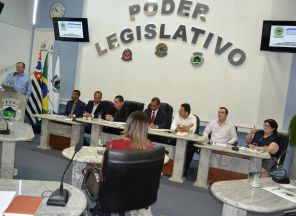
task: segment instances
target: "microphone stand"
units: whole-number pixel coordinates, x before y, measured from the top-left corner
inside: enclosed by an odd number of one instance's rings
[[[66,206],[67,203],[69,198],[69,192],[68,190],[63,188],[63,182],[65,174],[68,169],[68,168],[73,160],[73,159],[78,151],[82,148],[82,144],[79,144],[79,143],[75,145],[75,151],[66,168],[62,176],[61,182],[60,184],[60,188],[55,190],[49,198],[47,202],[47,205],[60,206]]]

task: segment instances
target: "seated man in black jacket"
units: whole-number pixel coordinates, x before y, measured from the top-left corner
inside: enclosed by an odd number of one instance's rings
[[[83,102],[79,99],[80,95],[80,91],[78,90],[74,90],[72,91],[71,100],[67,102],[66,108],[63,114],[63,115],[67,115],[69,117],[73,117],[74,114],[76,118],[81,116],[82,118],[85,107],[85,103]]]
[[[99,118],[97,117],[102,114],[106,108],[105,109],[105,104],[101,102],[102,98],[102,92],[100,91],[96,91],[94,94],[94,99],[89,101],[85,109],[84,116],[89,117]],[[87,124],[85,127],[85,133],[91,133],[91,124]]]
[[[149,107],[149,108],[144,111],[147,116],[149,120],[149,124],[150,128],[155,129],[164,129],[167,125],[167,113],[163,110],[159,109],[160,105],[160,99],[156,97],[153,97],[151,101]]]
[[[106,111],[102,114],[102,118],[108,121],[121,122],[125,122],[128,117],[130,113],[129,108],[124,104],[124,100],[123,96],[119,95],[115,97],[114,102],[114,106],[110,109]],[[104,131],[110,133],[116,134],[120,134],[120,133],[122,130],[114,128],[105,128]]]

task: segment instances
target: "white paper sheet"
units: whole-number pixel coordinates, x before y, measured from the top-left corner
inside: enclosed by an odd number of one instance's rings
[[[16,193],[15,191],[0,191],[0,215],[3,215],[4,212],[10,203],[13,199]]]
[[[296,203],[296,193],[291,192],[283,188],[276,186],[272,186],[274,187],[264,187],[263,189],[268,191],[283,198],[288,200],[294,203]]]

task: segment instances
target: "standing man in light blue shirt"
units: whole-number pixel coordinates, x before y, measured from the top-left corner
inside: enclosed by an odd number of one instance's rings
[[[11,73],[7,75],[7,76],[3,82],[3,84],[13,85],[16,91],[28,96],[30,96],[32,89],[31,81],[28,75],[24,74],[25,66],[26,65],[22,62],[18,62],[17,64],[16,62],[16,72]]]

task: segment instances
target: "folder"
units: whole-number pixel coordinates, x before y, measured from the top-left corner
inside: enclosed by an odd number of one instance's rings
[[[31,196],[23,195],[19,195],[15,197],[15,198],[4,212],[4,216],[34,216],[38,210],[42,201],[42,197],[40,196]]]

